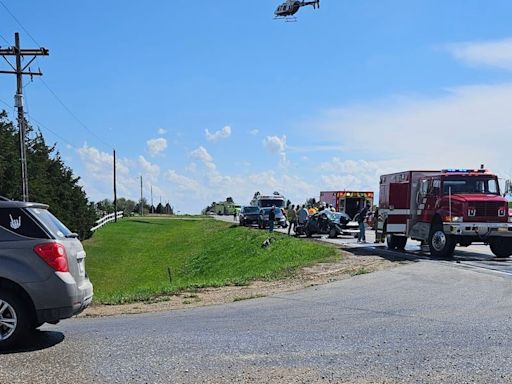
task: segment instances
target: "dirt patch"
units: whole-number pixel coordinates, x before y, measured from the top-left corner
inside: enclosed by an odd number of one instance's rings
[[[201,306],[231,303],[237,301],[267,296],[346,279],[359,275],[387,269],[408,263],[405,261],[390,261],[375,255],[356,255],[340,249],[342,256],[340,261],[328,263],[320,263],[310,267],[303,268],[287,279],[276,281],[254,281],[246,286],[229,286],[217,288],[207,288],[189,292],[182,292],[178,294],[158,297],[151,302],[143,302],[119,305],[92,305],[78,317],[98,317],[125,314],[131,314],[166,311]]]

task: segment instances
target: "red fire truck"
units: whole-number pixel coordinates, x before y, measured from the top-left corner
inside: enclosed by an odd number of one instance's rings
[[[447,257],[452,255],[456,245],[467,246],[477,242],[490,245],[492,252],[499,257],[507,257],[512,255],[512,219],[508,211],[507,200],[501,196],[497,176],[482,168],[477,170],[465,169],[450,169],[439,171],[408,171],[380,176],[380,185],[378,231],[381,236],[386,236],[389,249],[404,249],[408,238],[427,244],[433,257]]]

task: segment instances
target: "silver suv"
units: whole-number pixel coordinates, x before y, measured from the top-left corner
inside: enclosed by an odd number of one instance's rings
[[[68,318],[81,312],[91,303],[93,294],[92,285],[85,271],[84,261],[86,256],[77,234],[73,233],[48,211],[48,205],[15,201],[0,198],[0,349],[11,348],[44,323],[56,324],[59,320]]]

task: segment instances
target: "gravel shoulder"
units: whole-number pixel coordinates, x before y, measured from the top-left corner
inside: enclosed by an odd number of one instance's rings
[[[92,305],[78,317],[100,317],[127,314],[152,313],[203,306],[223,304],[255,298],[264,297],[297,290],[313,286],[351,278],[354,276],[388,269],[410,263],[406,261],[390,261],[376,255],[368,248],[364,252],[360,252],[356,255],[346,250],[338,249],[342,256],[339,261],[328,263],[320,263],[313,266],[300,269],[286,279],[275,281],[254,281],[246,286],[231,286],[200,289],[167,296],[160,296],[149,302],[145,302],[117,305]]]

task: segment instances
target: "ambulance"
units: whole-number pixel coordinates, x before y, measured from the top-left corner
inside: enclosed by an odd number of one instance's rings
[[[373,206],[374,193],[367,191],[322,191],[320,194],[320,202],[333,206],[337,212],[343,212],[349,215],[352,220],[363,206],[368,203],[371,206]]]

